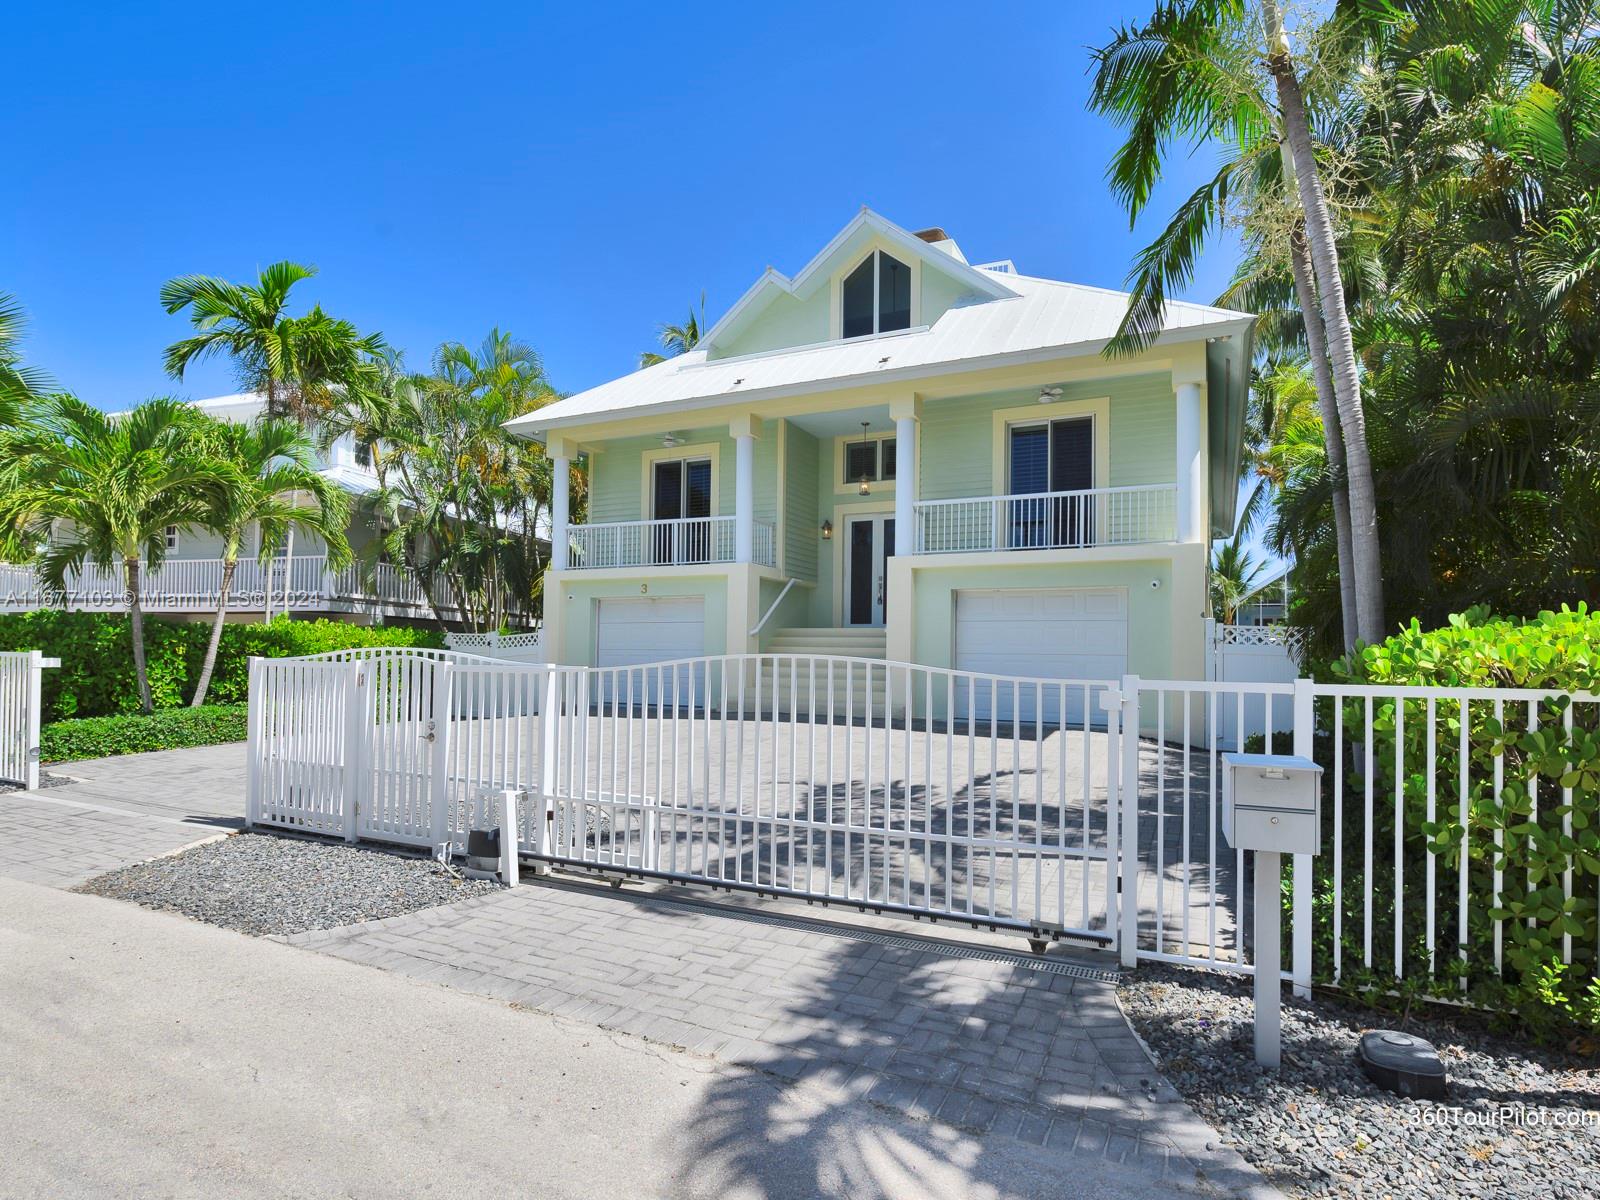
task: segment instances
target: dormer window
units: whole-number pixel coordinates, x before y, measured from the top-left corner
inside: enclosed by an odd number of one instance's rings
[[[906,329],[911,325],[911,269],[882,251],[875,251],[844,279],[841,293],[842,335],[846,339]]]

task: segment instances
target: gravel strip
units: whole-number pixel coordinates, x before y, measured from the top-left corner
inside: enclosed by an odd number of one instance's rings
[[[1600,1191],[1600,1072],[1595,1061],[1516,1044],[1455,1023],[1352,1010],[1326,1000],[1284,1000],[1282,1069],[1276,1076],[1253,1064],[1250,980],[1204,971],[1150,965],[1130,974],[1118,991],[1126,1013],[1171,1082],[1199,1113],[1277,1186],[1292,1195],[1433,1200],[1436,1196],[1592,1200]],[[1354,1057],[1359,1034],[1369,1029],[1398,1027],[1428,1039],[1439,1050],[1450,1079],[1450,1101],[1443,1103],[1406,1099],[1379,1089],[1368,1081]],[[1502,1106],[1521,1107],[1518,1115],[1503,1116]]]
[[[72,777],[64,775],[57,775],[41,771],[39,783],[39,790],[72,784],[78,781]],[[0,782],[0,794],[16,792],[25,790],[21,784],[6,782]]]
[[[242,833],[177,854],[107,873],[79,886],[78,891],[126,900],[254,935],[284,935],[394,916],[478,897],[499,889],[497,882],[462,879],[430,859],[345,844],[260,833]]]

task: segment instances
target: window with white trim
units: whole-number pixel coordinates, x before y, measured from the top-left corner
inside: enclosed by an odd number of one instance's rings
[[[906,329],[911,326],[911,268],[881,250],[874,252],[844,278],[841,287],[842,336],[847,339]]]
[[[180,541],[179,526],[170,524],[165,527],[164,536],[165,548],[169,553],[175,551],[179,548]]]
[[[891,436],[847,441],[844,446],[843,484],[855,484],[865,481],[869,482],[892,481],[896,476],[896,439]]]

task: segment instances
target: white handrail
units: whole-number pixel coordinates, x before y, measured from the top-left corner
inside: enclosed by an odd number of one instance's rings
[[[749,636],[754,637],[758,636],[766,624],[789,592],[799,581],[791,576],[754,628],[750,630]]]

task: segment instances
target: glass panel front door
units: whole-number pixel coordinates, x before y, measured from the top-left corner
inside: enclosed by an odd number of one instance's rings
[[[892,516],[876,515],[846,518],[844,606],[846,626],[881,626],[885,625],[887,558],[894,554],[895,521]]]

